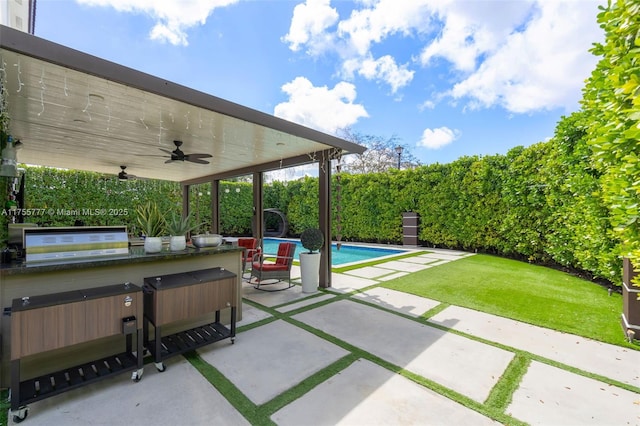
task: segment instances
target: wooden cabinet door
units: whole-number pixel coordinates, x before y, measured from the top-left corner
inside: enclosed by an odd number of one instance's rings
[[[61,305],[57,305],[16,312],[12,316],[12,360],[37,353],[61,348],[86,341],[86,330],[85,323],[86,307],[84,302],[74,302]]]
[[[140,321],[142,321],[141,310],[141,295],[138,293],[128,293],[101,298],[86,300],[86,336],[88,340],[114,335],[122,333],[122,319],[126,317],[135,316]]]
[[[217,296],[210,307],[214,310],[221,310],[232,306],[236,306],[236,296],[235,292],[236,286],[236,280],[233,278],[226,278],[213,283],[215,284]]]

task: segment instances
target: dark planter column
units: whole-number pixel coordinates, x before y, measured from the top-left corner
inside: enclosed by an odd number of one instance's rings
[[[640,287],[633,286],[632,281],[638,274],[634,269],[630,259],[624,257],[623,262],[623,303],[622,326],[629,339],[632,334],[631,331],[635,332],[635,338],[640,340],[640,300],[638,300],[638,296],[640,296]]]
[[[403,212],[403,245],[418,245],[419,221],[419,214],[416,212]]]

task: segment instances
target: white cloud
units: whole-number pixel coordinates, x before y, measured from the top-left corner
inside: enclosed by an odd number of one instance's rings
[[[368,113],[362,105],[353,103],[356,97],[355,85],[345,82],[339,82],[332,90],[326,86],[316,87],[307,79],[303,77],[297,77],[292,81],[283,85],[282,90],[289,96],[289,100],[275,106],[273,115],[328,133],[334,133],[339,129],[348,127],[357,122],[359,118],[368,117]]]
[[[339,20],[327,1],[309,0],[301,6],[324,5],[325,14],[318,12],[319,21],[324,24],[312,28],[311,18],[294,15],[291,25],[307,29],[290,45],[292,49],[306,48],[312,56],[334,52],[340,61],[338,69],[342,78],[351,79],[358,77],[383,82],[391,87],[392,94],[416,80],[419,72],[429,72],[430,66],[446,64],[449,73],[440,71],[437,80],[447,85],[438,95],[446,95],[467,109],[499,106],[512,113],[526,113],[557,108],[576,109],[584,80],[595,66],[596,59],[588,52],[593,42],[602,40],[602,32],[597,23],[598,4],[605,4],[605,0],[493,0],[475,1],[453,0],[360,0],[349,16]],[[405,50],[416,43],[406,43],[403,54],[411,54],[424,70],[411,70],[411,63],[399,65],[399,60],[384,42],[392,38],[394,42],[405,39],[424,40],[424,45],[412,52]],[[331,20],[325,20],[331,10]]]
[[[392,93],[396,93],[398,89],[407,85],[413,79],[414,71],[408,70],[407,65],[398,66],[393,58],[389,54],[375,60],[371,57],[349,59],[343,63],[343,72],[347,77],[352,78],[353,74],[357,73],[369,80],[375,80],[387,82],[391,87]]]
[[[427,100],[418,105],[418,109],[421,111],[423,111],[427,109],[435,109],[436,104],[434,101],[430,100]]]
[[[428,29],[430,20],[429,1],[423,0],[382,0],[375,2],[366,2],[363,9],[353,11],[349,19],[342,21],[338,24],[338,34],[349,42],[353,49],[361,56],[366,56],[370,51],[371,43],[380,43],[383,39],[398,33],[409,35],[414,31],[422,32]]]
[[[295,6],[290,26],[289,32],[283,37],[283,41],[288,42],[291,50],[296,51],[300,49],[301,45],[308,44],[308,49],[311,54],[319,53],[325,50],[327,46],[330,46],[332,37],[324,31],[336,23],[339,17],[336,9],[330,7],[330,0],[307,0],[306,3],[302,3]]]
[[[214,9],[235,3],[239,0],[201,0],[179,1],[139,0],[75,0],[79,3],[90,6],[112,7],[119,12],[136,13],[143,13],[149,15],[157,21],[155,25],[150,32],[151,39],[170,43],[176,45],[188,45],[186,30],[197,25],[203,25]]]
[[[435,57],[441,57],[451,62],[455,69],[465,73],[448,92],[454,99],[466,100],[469,108],[488,108],[498,105],[510,112],[522,113],[559,108],[573,110],[577,107],[584,81],[596,64],[596,59],[588,52],[592,42],[602,39],[602,33],[597,24],[596,18],[598,1],[538,1],[532,4],[523,2],[503,3],[514,6],[492,18],[470,8],[464,10],[453,8],[445,11],[443,35],[423,50],[421,59],[427,66]]]
[[[394,0],[376,0],[359,1],[362,9],[353,11],[349,18],[339,22],[335,31],[333,28],[339,19],[337,11],[329,6],[329,0],[307,0],[295,7],[289,32],[282,40],[288,42],[291,50],[296,51],[306,46],[306,52],[313,56],[318,56],[331,51],[337,54],[342,64],[339,68],[343,78],[352,79],[356,74],[366,79],[385,83],[389,85],[393,94],[410,83],[414,73],[409,69],[407,64],[399,65],[394,57],[386,53],[375,60],[370,51],[372,43],[378,43],[387,37],[398,33],[408,35],[417,28],[425,27],[430,15],[424,13],[427,4],[423,1],[411,0],[400,1]]]
[[[438,149],[451,143],[455,140],[458,139],[461,134],[460,130],[453,129],[453,130],[447,127],[439,127],[441,128],[430,129],[428,128],[424,130],[421,140],[418,142],[418,146],[425,147],[429,149]]]
[[[423,49],[420,55],[420,60],[423,65],[428,65],[436,58],[440,57],[445,59],[453,65],[455,69],[463,71],[471,71],[475,70],[479,56],[486,54],[491,54],[513,30],[524,22],[532,6],[532,1],[503,1],[499,3],[495,2],[451,2],[439,3],[434,12],[434,17],[441,22],[442,28],[437,37]]]

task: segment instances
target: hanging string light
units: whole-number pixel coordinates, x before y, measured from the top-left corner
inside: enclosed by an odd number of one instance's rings
[[[145,122],[146,114],[146,108],[147,100],[145,99],[142,106],[142,117],[139,119],[145,127],[146,130],[150,129],[149,128]]]
[[[44,95],[46,87],[44,83],[44,68],[43,68],[41,73],[41,77],[39,81],[39,82],[41,89],[40,95],[41,105],[41,111],[36,115],[39,116],[43,113],[45,108],[44,103]]]
[[[92,119],[91,115],[88,110],[91,105],[90,96],[91,95],[87,95],[87,104],[83,110],[82,112],[87,114],[88,116],[90,121],[92,121]]]
[[[18,63],[13,65],[18,68],[17,69],[18,88],[16,92],[19,93],[20,93],[22,88],[24,85],[24,84],[21,80],[21,64],[19,60]]]

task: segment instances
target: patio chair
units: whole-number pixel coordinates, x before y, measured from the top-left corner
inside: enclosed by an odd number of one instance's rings
[[[278,291],[287,289],[292,287],[291,278],[291,269],[296,246],[295,243],[287,242],[281,242],[278,247],[277,255],[257,253],[254,257],[252,264],[250,282],[254,277],[258,280],[252,283],[256,289],[267,291]],[[275,284],[287,280],[289,286],[272,290],[268,290],[260,287],[267,285]],[[264,280],[276,280],[278,281],[267,283],[263,283]]]
[[[258,239],[254,238],[238,238],[237,244],[244,249],[242,257],[242,273],[244,274],[247,268],[248,263],[250,267],[252,261],[257,253],[259,253],[260,249],[258,246]]]

